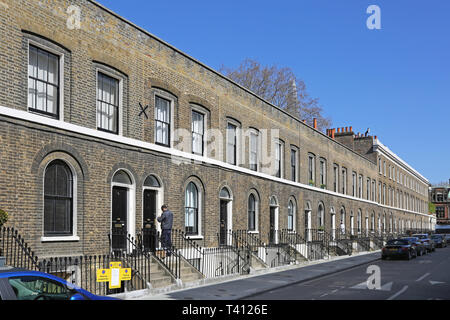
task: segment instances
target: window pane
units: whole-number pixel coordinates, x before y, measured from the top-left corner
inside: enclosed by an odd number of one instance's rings
[[[97,99],[98,111],[97,119],[98,123],[98,128],[101,129],[116,133],[118,132],[118,116],[119,100],[118,96],[119,80],[113,78],[99,72],[98,75],[98,95]]]
[[[48,55],[45,51],[38,49],[38,79],[44,81],[48,81]]]
[[[38,56],[37,52],[37,48],[30,46],[29,51],[29,60],[28,71],[28,75],[32,77],[37,77],[37,60]]]
[[[115,182],[125,184],[132,184],[131,178],[129,176],[125,171],[121,170],[115,174],[113,178],[113,182]]]
[[[58,66],[59,60],[58,56],[53,55],[49,55],[48,67],[48,82],[49,82],[55,85],[58,85],[59,78],[58,71]]]
[[[56,113],[57,99],[57,88],[51,85],[47,85],[47,109],[46,111],[50,113]]]

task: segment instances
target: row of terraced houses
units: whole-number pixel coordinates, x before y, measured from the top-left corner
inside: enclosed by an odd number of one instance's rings
[[[160,227],[155,220],[162,204],[167,204],[174,214],[174,229],[181,230],[183,237],[203,248],[231,244],[233,239],[222,235],[241,230],[265,243],[279,243],[282,230],[307,240],[311,229],[330,234],[392,233],[415,229],[432,229],[435,220],[428,213],[428,180],[373,136],[357,134],[350,126],[320,132],[315,123],[310,125],[266,101],[205,65],[91,0],[0,0],[0,207],[10,214],[8,225],[14,227],[39,257],[62,256],[83,256],[111,252],[111,230],[119,227],[133,238],[137,238],[144,227],[159,231]],[[71,26],[72,12],[78,13],[79,23]]]

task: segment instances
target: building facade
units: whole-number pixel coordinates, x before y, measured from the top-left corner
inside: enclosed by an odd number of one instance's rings
[[[448,184],[444,184],[437,186],[433,186],[430,190],[430,201],[435,205],[436,219],[436,224],[443,225],[450,225],[450,215],[449,217],[450,209],[450,180]]]
[[[286,229],[303,234],[308,229],[336,230],[342,223],[349,232],[374,231],[397,231],[430,227],[432,218],[428,214],[428,180],[397,156],[373,136],[355,134],[351,128],[330,129],[325,134],[269,103],[196,60],[91,0],[62,1],[0,0],[0,21],[2,40],[0,51],[0,206],[11,215],[8,224],[19,230],[39,256],[96,254],[109,251],[108,233],[117,221],[134,237],[147,221],[155,228],[161,228],[154,220],[164,202],[174,213],[174,228],[181,230],[204,246],[215,246],[221,230],[246,230],[267,239],[276,230]]]

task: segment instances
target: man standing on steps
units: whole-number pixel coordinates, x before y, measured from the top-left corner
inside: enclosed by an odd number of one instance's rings
[[[172,245],[171,238],[171,234],[173,222],[173,214],[168,208],[166,204],[161,207],[162,213],[158,218],[157,216],[157,221],[161,223],[162,234],[161,235],[161,240],[162,246],[166,253],[166,256],[171,256],[171,251]]]

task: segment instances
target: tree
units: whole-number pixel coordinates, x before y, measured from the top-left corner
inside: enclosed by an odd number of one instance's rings
[[[301,120],[305,120],[309,125],[313,126],[313,119],[316,118],[318,123],[318,129],[323,131],[331,126],[331,119],[323,115],[323,108],[321,107],[317,98],[311,98],[306,90],[306,86],[303,80],[297,78],[293,71],[287,67],[280,68],[275,65],[269,66],[263,66],[257,61],[246,58],[237,69],[232,69],[222,66],[219,71],[230,79],[253,92],[265,100],[285,110]]]

